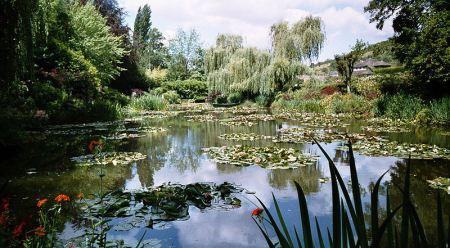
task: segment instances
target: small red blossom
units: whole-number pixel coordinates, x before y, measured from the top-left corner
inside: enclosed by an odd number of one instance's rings
[[[92,152],[90,153],[94,152],[97,147],[100,149],[103,147],[103,143],[100,141],[93,140],[88,144],[88,148],[89,152]]]
[[[7,211],[9,208],[9,200],[8,198],[4,198],[1,200],[0,211],[0,212]]]
[[[264,210],[261,208],[257,208],[252,211],[252,216],[259,216]]]
[[[25,228],[26,224],[27,224],[25,220],[23,220],[20,224],[15,227],[12,233],[13,237],[16,238],[22,234]]]
[[[79,199],[83,199],[84,198],[84,194],[82,192],[78,194],[77,197]]]
[[[70,201],[70,197],[64,194],[61,194],[57,196],[56,195],[55,200],[58,204],[59,203],[66,201]]]
[[[40,226],[36,228],[34,233],[36,234],[34,235],[41,237],[45,235],[46,235],[45,228],[42,226]]]
[[[38,208],[40,208],[49,200],[46,198],[42,198],[44,199],[39,200],[36,205],[37,205]]]

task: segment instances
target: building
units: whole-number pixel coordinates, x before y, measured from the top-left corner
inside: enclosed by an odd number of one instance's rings
[[[356,63],[354,67],[353,74],[355,76],[367,76],[372,75],[374,70],[380,68],[384,68],[391,67],[391,64],[388,63],[383,61],[369,58],[370,59],[361,60],[360,62]]]

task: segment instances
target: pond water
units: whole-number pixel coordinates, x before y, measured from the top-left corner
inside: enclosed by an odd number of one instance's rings
[[[204,182],[222,183],[230,182],[247,190],[237,195],[241,202],[241,207],[213,207],[202,210],[190,205],[188,217],[179,220],[163,222],[150,229],[143,224],[124,231],[110,230],[107,239],[123,240],[129,246],[135,245],[144,234],[147,246],[174,247],[266,247],[265,241],[252,219],[251,212],[256,206],[256,196],[274,211],[272,193],[277,197],[289,226],[299,223],[298,201],[293,181],[299,182],[307,195],[308,206],[312,216],[316,216],[323,231],[331,224],[331,183],[318,180],[329,176],[328,164],[316,145],[310,143],[298,144],[273,143],[267,140],[245,141],[230,141],[217,138],[220,134],[235,133],[252,133],[275,136],[280,128],[302,126],[302,121],[276,120],[256,121],[254,126],[226,126],[217,121],[189,121],[183,116],[192,114],[183,113],[176,116],[164,118],[151,118],[143,122],[146,126],[163,127],[168,131],[148,134],[142,137],[114,140],[107,140],[107,149],[116,151],[139,152],[146,155],[146,159],[134,162],[128,165],[104,166],[103,187],[112,190],[120,189],[134,191],[171,182],[185,184]],[[9,181],[7,192],[11,197],[13,209],[20,215],[26,215],[39,197],[64,193],[73,195],[83,192],[86,196],[100,190],[99,166],[77,167],[69,158],[86,154],[86,146],[90,140],[111,135],[118,130],[130,130],[142,124],[117,122],[110,125],[96,125],[76,128],[74,132],[60,132],[69,129],[59,128],[47,133],[37,132],[25,151],[11,154],[1,162],[1,179]],[[253,146],[293,147],[320,157],[314,165],[292,169],[278,169],[270,170],[254,165],[243,167],[226,164],[218,164],[201,149],[207,147],[218,147],[235,144],[247,144]],[[428,187],[426,180],[450,176],[450,164],[448,160],[439,159],[429,160],[412,159],[412,192],[425,228],[429,230],[429,240],[436,240],[434,217],[436,212],[434,191]],[[364,201],[369,202],[370,189],[378,178],[389,168],[390,170],[383,180],[401,186],[407,160],[391,156],[365,156],[356,152],[356,163]],[[390,139],[402,142],[433,144],[450,149],[450,136],[440,129],[415,129],[409,132],[382,134]],[[345,181],[349,180],[348,152],[339,148],[343,146],[342,142],[323,143],[326,152],[332,157]],[[60,235],[61,239],[66,241],[79,235],[81,230],[67,222]],[[234,114],[202,111],[202,114],[211,114],[214,118],[223,119],[234,116]],[[361,133],[359,122],[338,129]],[[393,205],[400,201],[400,194],[392,192]],[[450,203],[447,196],[444,205],[448,209]],[[122,221],[116,218],[111,224]],[[380,194],[386,194],[383,187]],[[382,197],[380,205],[385,204]]]

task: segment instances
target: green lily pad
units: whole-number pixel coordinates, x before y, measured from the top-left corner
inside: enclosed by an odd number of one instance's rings
[[[223,134],[218,136],[219,139],[229,140],[238,141],[250,141],[257,140],[272,139],[272,136],[259,135],[254,133],[231,133],[227,134]]]
[[[222,125],[229,126],[246,126],[250,127],[256,125],[256,123],[255,122],[247,121],[229,121],[224,120],[220,121],[221,126]]]
[[[370,132],[382,133],[395,132],[409,132],[411,131],[410,127],[410,123],[407,122],[399,119],[395,120],[387,118],[373,118],[369,120],[368,121],[368,125],[361,128],[364,130]]]
[[[438,178],[431,180],[427,180],[428,184],[429,182],[430,187],[437,189],[443,190],[450,194],[450,178],[438,177]]]
[[[101,152],[103,153],[85,155],[71,158],[71,161],[75,162],[77,166],[105,165],[109,164],[116,165],[124,165],[132,163],[130,162],[146,159],[147,156],[137,152]]]
[[[189,120],[187,121],[194,122],[212,122],[217,121],[217,118],[215,116],[207,114],[208,115],[192,115],[184,116]]]
[[[240,166],[258,165],[264,168],[271,169],[291,169],[314,164],[318,159],[318,157],[308,153],[304,153],[295,148],[281,148],[273,146],[267,147],[257,147],[237,145],[235,146],[228,146],[204,148],[203,151],[207,153],[218,163]]]

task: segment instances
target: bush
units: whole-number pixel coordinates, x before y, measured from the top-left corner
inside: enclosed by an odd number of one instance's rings
[[[390,95],[394,95],[399,93],[400,92],[409,93],[414,92],[413,81],[412,76],[407,73],[400,73],[398,74],[394,74],[378,75],[373,77],[374,80],[379,83],[379,88],[382,94]]]
[[[164,98],[146,93],[146,94],[142,95],[144,96],[133,98],[128,106],[130,108],[135,111],[145,111],[158,110],[162,110],[166,108],[167,106],[167,102]]]
[[[241,93],[237,92],[233,93],[232,93],[228,96],[227,101],[230,103],[240,103],[242,101],[242,97]]]
[[[423,124],[430,124],[432,120],[431,117],[431,113],[430,109],[426,108],[424,108],[416,115],[414,120],[416,123]]]
[[[167,92],[168,90],[166,88],[162,87],[158,87],[156,88],[155,88],[149,91],[150,94],[160,96]]]
[[[263,95],[258,95],[260,96],[256,97],[255,101],[257,104],[258,105],[262,107],[267,107],[271,105],[269,104],[271,104],[273,100],[272,97]]]
[[[167,69],[164,69],[156,68],[152,70],[147,70],[145,74],[156,84],[154,85],[160,86],[163,82],[167,81]]]
[[[376,107],[376,114],[384,116],[395,119],[413,120],[420,111],[425,108],[423,101],[419,98],[414,96],[402,94],[395,95],[386,95],[377,100]]]
[[[381,96],[380,85],[376,80],[376,77],[370,76],[368,77],[364,77],[356,78],[354,83],[353,81],[353,87],[355,90],[357,94],[361,95],[370,100],[375,99]]]
[[[450,97],[446,97],[441,99],[432,101],[430,104],[431,117],[433,122],[443,124],[450,124]]]
[[[343,113],[356,113],[360,114],[367,113],[372,109],[372,103],[364,98],[364,97],[353,94],[347,94],[343,95],[338,93],[327,97],[321,100],[321,104],[324,109],[326,113],[336,113],[334,114]]]
[[[383,75],[388,74],[400,73],[405,71],[405,68],[402,66],[392,66],[394,67],[380,68],[374,70],[375,74],[379,74]]]
[[[166,100],[167,100],[168,103],[173,104],[177,104],[181,103],[181,101],[180,97],[177,93],[176,91],[169,91],[167,92],[162,94],[162,98]]]
[[[206,82],[194,80],[186,80],[182,81],[177,81],[163,82],[160,86],[168,90],[175,91],[179,94],[182,99],[193,99],[197,96],[207,96],[208,92],[207,86]]]
[[[216,97],[215,100],[216,103],[223,104],[227,103],[227,97],[224,95],[220,95]]]

